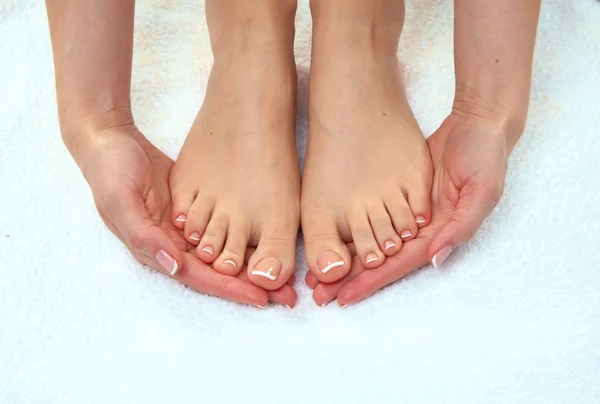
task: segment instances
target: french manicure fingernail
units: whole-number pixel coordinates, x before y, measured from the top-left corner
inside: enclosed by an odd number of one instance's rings
[[[396,243],[392,240],[389,240],[385,242],[384,247],[385,250],[390,250],[388,249],[394,248],[396,247]]]
[[[186,216],[182,214],[178,216],[175,220],[177,222],[181,223],[185,223],[186,221]]]
[[[317,259],[317,265],[320,271],[324,274],[328,273],[332,269],[344,265],[344,261],[337,253],[333,252],[325,252],[321,253]]]
[[[193,232],[189,237],[189,239],[195,241],[199,241],[200,239],[200,234],[197,232]]]
[[[342,308],[346,308],[348,305],[349,304],[345,304],[340,306]]]
[[[426,222],[426,220],[424,216],[423,216],[420,215],[415,218],[416,223],[421,224]]]
[[[441,249],[434,255],[432,259],[432,263],[435,268],[439,268],[447,258],[450,254],[452,252],[452,248],[450,246],[446,246]]]
[[[292,307],[290,305],[285,305],[284,308],[285,306],[288,310],[292,310]]]
[[[404,238],[408,238],[412,236],[412,232],[409,230],[405,230],[403,231],[402,231],[400,236],[404,239]]]
[[[263,306],[257,305],[254,306],[261,309],[265,309],[266,307],[266,305]]]
[[[271,257],[266,257],[259,261],[251,272],[252,275],[259,276],[266,278],[272,281],[275,281],[279,275],[281,271],[282,264],[278,259]]]
[[[156,254],[155,258],[160,265],[172,276],[176,274],[179,268],[177,262],[169,254],[162,250],[159,250]]]

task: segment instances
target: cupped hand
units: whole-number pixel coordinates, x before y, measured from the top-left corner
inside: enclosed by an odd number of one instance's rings
[[[175,228],[171,219],[171,199],[168,183],[169,174],[174,162],[147,140],[132,123],[123,125],[105,127],[66,142],[91,188],[96,206],[103,221],[115,236],[119,238],[137,260],[174,278],[178,281],[201,293],[217,296],[239,303],[265,306],[269,300],[291,307],[295,305],[297,297],[292,285],[293,279],[277,291],[268,292],[250,283],[244,276],[234,277],[220,274],[196,258],[193,246],[188,244],[179,230]]]
[[[478,117],[460,116],[451,114],[428,140],[428,144],[434,167],[434,178],[431,196],[432,200],[432,218],[430,224],[419,231],[418,237],[404,244],[400,252],[392,257],[388,257],[383,265],[376,269],[365,270],[358,259],[353,259],[351,272],[342,280],[329,284],[321,283],[309,272],[306,278],[307,284],[314,289],[313,298],[318,305],[326,304],[336,298],[341,306],[354,303],[371,295],[378,290],[400,279],[430,262],[437,267],[441,266],[452,250],[470,240],[501,198],[506,174],[508,157],[513,145],[507,140],[511,137],[502,122]]]

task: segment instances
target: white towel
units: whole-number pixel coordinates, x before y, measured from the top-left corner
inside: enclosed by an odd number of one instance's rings
[[[103,225],[94,208],[88,187],[59,139],[50,44],[44,5],[41,0],[0,0],[0,403],[8,403],[419,403],[600,403],[600,3],[592,0],[544,0],[538,38],[530,116],[525,134],[513,154],[504,198],[470,244],[455,252],[440,271],[429,266],[357,305],[340,310],[335,303],[318,309],[303,282],[305,266],[297,268],[299,303],[293,312],[275,306],[262,311],[198,294],[137,263]],[[212,60],[201,0],[143,0],[137,4],[133,91],[134,113],[141,130],[159,147],[175,158],[201,102]],[[448,113],[453,93],[452,1],[414,0],[407,4],[407,18],[400,53],[406,66],[410,101],[426,135],[433,132]],[[298,148],[303,156],[306,131],[306,91],[311,29],[307,0],[303,0],[298,10],[296,49],[299,72]]]

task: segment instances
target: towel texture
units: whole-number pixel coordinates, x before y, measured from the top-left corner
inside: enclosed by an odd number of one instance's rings
[[[94,208],[89,189],[59,138],[51,52],[44,3],[39,0],[0,0],[0,403],[401,403],[600,403],[600,100],[600,3],[590,0],[544,0],[537,44],[530,116],[525,134],[512,156],[504,198],[473,240],[453,254],[442,271],[426,267],[357,306],[341,309],[334,304],[318,309],[303,282],[302,245],[298,250],[298,307],[292,311],[273,306],[261,311],[198,294],[137,263],[103,225]],[[201,0],[141,0],[137,3],[133,79],[133,108],[138,125],[150,140],[175,159],[203,98],[212,59]],[[406,67],[409,97],[423,131],[431,135],[449,111],[453,94],[452,1],[412,0],[407,3],[406,27],[399,52]],[[311,28],[307,0],[302,0],[297,15],[296,55],[299,68],[298,149],[302,157],[306,135],[306,104]]]

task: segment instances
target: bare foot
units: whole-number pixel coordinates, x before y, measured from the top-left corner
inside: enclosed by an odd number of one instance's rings
[[[344,0],[344,6],[337,0],[322,0],[311,4],[314,21],[312,62],[309,95],[309,135],[302,191],[301,212],[307,262],[310,269],[321,281],[332,282],[342,278],[350,270],[351,258],[345,243],[354,241],[358,257],[366,268],[375,268],[400,250],[402,244],[416,237],[419,227],[426,226],[430,219],[430,194],[432,179],[432,164],[426,143],[407,101],[396,54],[405,11],[402,2],[394,0],[368,2],[357,0]]]
[[[170,177],[170,183],[173,200],[173,221],[184,233],[187,240],[197,246],[197,256],[223,274],[235,275],[243,268],[247,246],[257,247],[248,264],[248,277],[255,284],[271,291],[282,287],[294,272],[295,252],[299,220],[299,202],[300,178],[294,138],[296,74],[292,48],[295,5],[288,1],[270,0],[256,3],[230,0],[212,0],[207,2],[207,17],[215,59],[204,103],[191,129]]]

